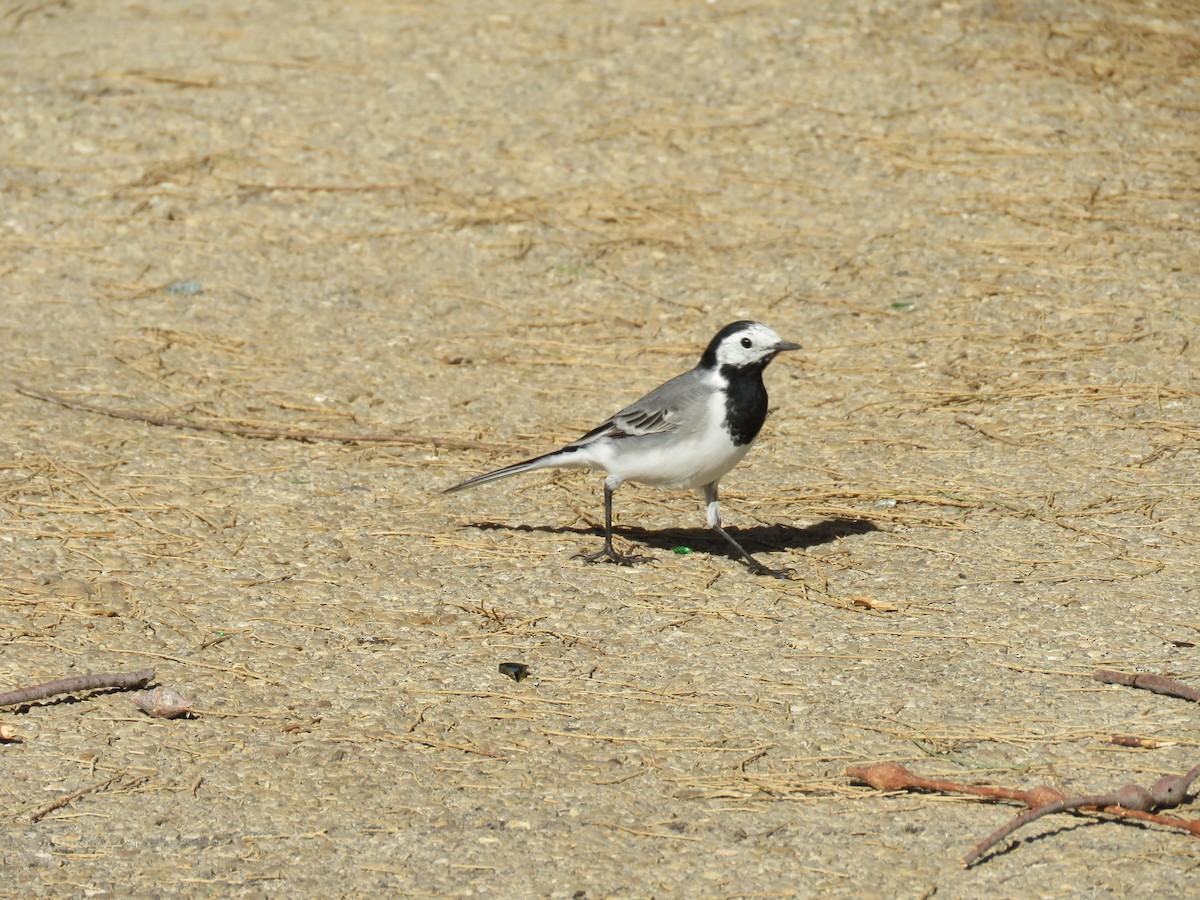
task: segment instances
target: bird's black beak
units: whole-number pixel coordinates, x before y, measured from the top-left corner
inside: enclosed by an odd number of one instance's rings
[[[796,343],[784,341],[779,341],[773,348],[775,352],[790,351],[802,349],[802,345]]]

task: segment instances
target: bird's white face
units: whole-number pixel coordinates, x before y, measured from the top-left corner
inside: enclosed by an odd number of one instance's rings
[[[799,349],[798,345],[783,341],[773,329],[761,323],[751,323],[725,336],[716,347],[716,357],[718,366],[730,365],[736,368],[759,365],[781,351]]]

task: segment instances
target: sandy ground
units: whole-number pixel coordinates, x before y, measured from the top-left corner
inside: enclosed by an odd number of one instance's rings
[[[1195,889],[1200,842],[1181,832],[1079,816],[1042,819],[969,870],[958,859],[1018,808],[930,795],[884,795],[843,776],[846,766],[894,759],[927,776],[1088,793],[1186,770],[1200,761],[1200,722],[1189,703],[1092,681],[1097,665],[1200,681],[1197,589],[1200,309],[1200,7],[1184,2],[602,3],[8,3],[0,10],[0,292],[0,686],[151,666],[202,711],[193,720],[151,720],[118,691],[5,710],[22,742],[0,746],[0,891],[15,896],[1077,897],[1182,896]],[[657,558],[647,567],[588,566],[573,556],[600,544],[600,478],[544,473],[444,498],[439,487],[567,441],[693,362],[718,326],[746,316],[806,345],[767,371],[773,410],[759,445],[723,483],[725,521],[765,563],[796,569],[794,582],[754,578],[705,532],[698,498],[629,486],[616,497],[621,544]],[[20,388],[135,416],[118,419],[19,393]],[[1114,747],[1113,733],[1159,740],[1159,750]],[[506,660],[531,667],[520,684],[497,672]]]

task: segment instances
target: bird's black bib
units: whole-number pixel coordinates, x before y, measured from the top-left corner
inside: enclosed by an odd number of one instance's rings
[[[755,439],[765,421],[768,405],[768,396],[762,377],[766,362],[761,365],[747,367],[721,366],[720,373],[727,383],[724,423],[735,446],[745,446]]]

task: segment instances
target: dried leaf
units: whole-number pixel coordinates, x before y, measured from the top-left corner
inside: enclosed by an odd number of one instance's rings
[[[152,717],[172,719],[188,716],[193,713],[193,701],[184,697],[173,689],[163,686],[159,686],[149,691],[143,692],[135,696],[134,701],[141,710]]]

